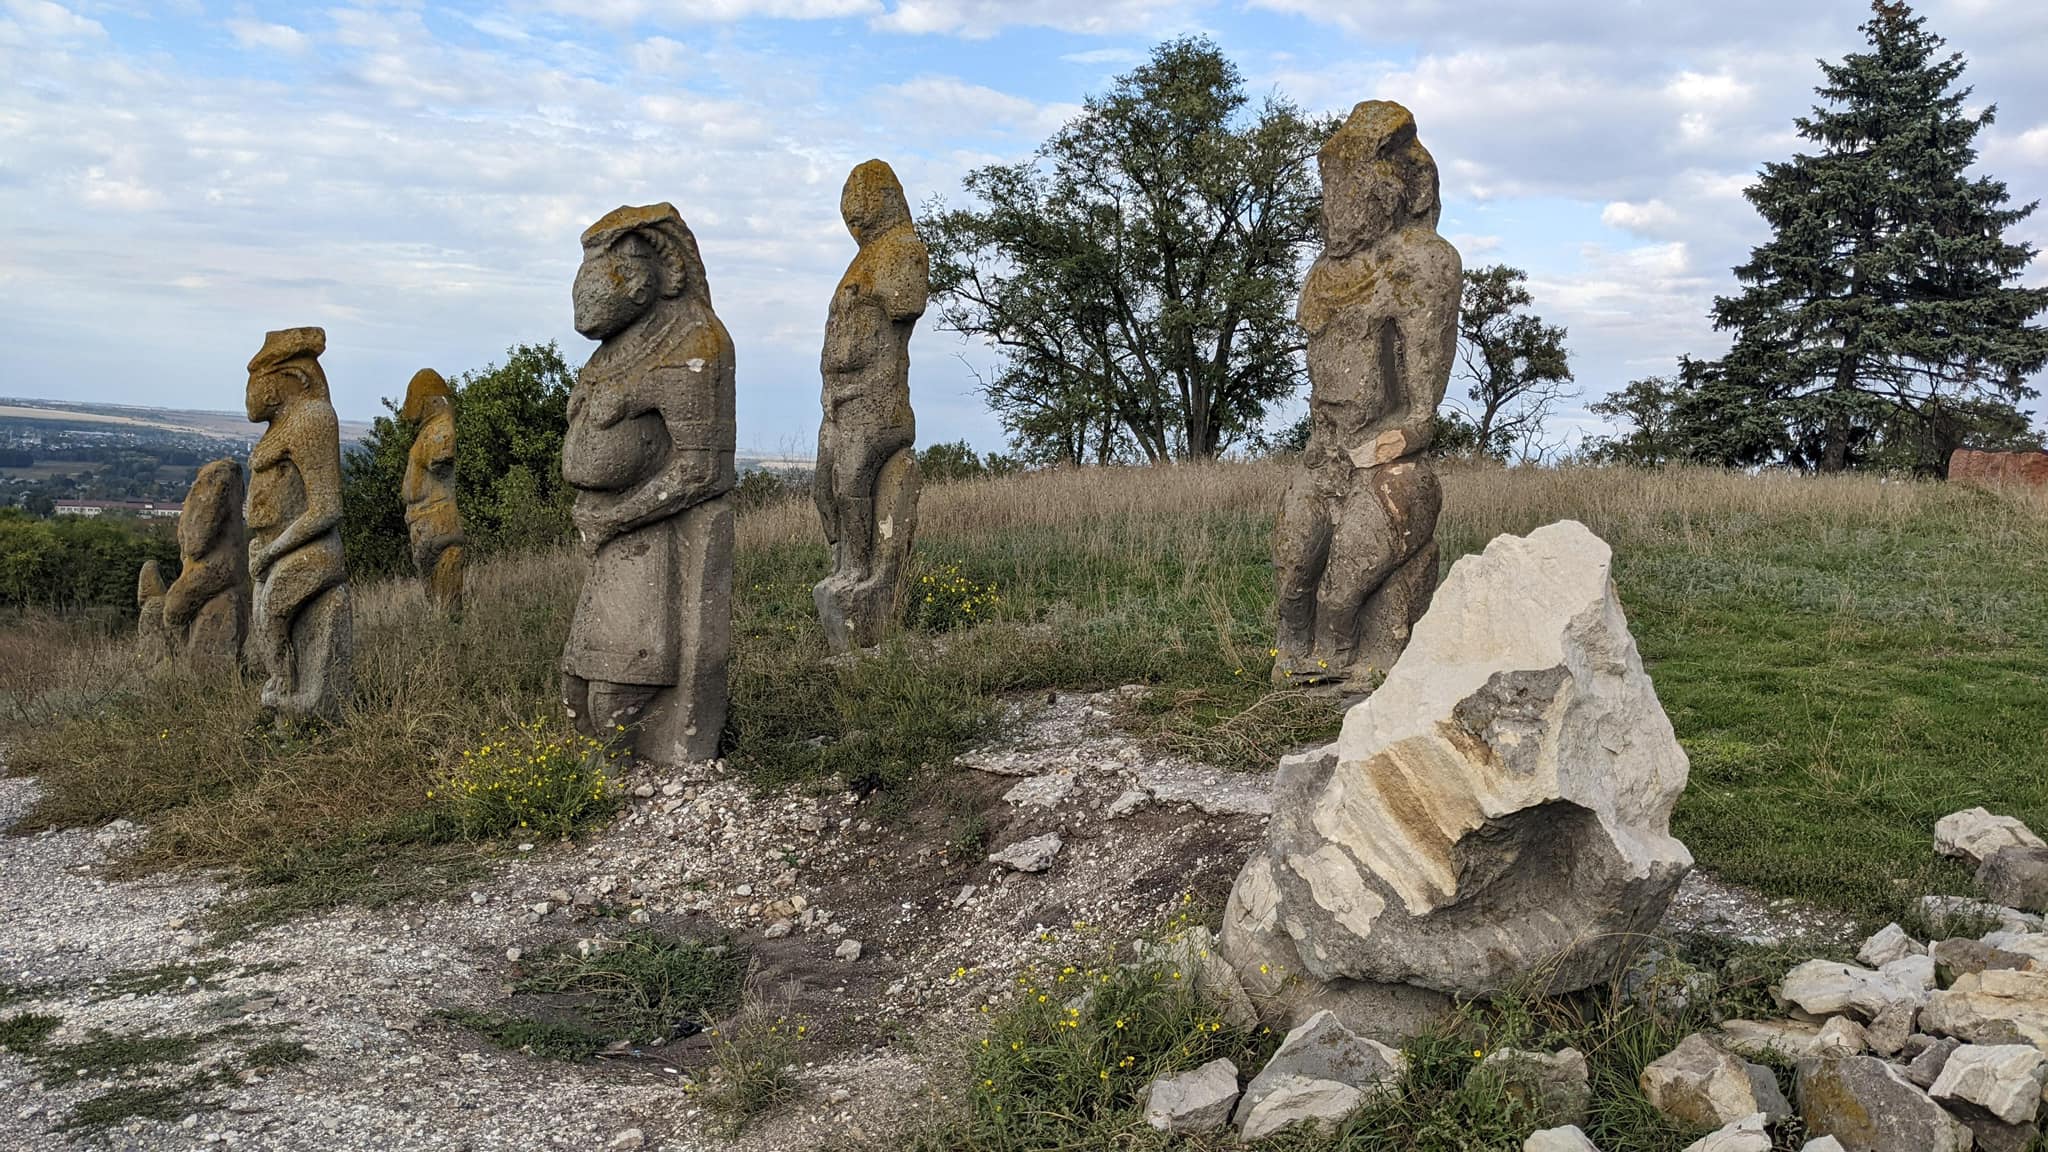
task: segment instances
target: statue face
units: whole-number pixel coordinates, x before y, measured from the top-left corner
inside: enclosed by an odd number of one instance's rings
[[[249,379],[245,398],[247,418],[253,423],[269,422],[276,415],[288,383],[281,373],[271,372],[260,374],[252,374]]]
[[[625,329],[645,314],[658,293],[658,276],[649,254],[630,237],[599,251],[587,250],[572,289],[575,330],[590,340],[603,340]]]

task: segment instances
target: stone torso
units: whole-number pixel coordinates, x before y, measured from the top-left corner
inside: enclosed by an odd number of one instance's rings
[[[1417,410],[1433,411],[1441,401],[1442,383],[1434,384],[1434,396],[1408,396],[1411,358],[1428,354],[1423,342],[1433,342],[1445,350],[1454,345],[1461,287],[1459,257],[1455,249],[1426,225],[1412,224],[1345,258],[1318,258],[1304,287],[1297,317],[1307,333],[1313,419],[1307,462],[1313,467],[1371,441],[1382,432],[1402,424]]]
[[[861,248],[837,286],[828,313],[821,363],[824,386],[824,405],[829,419],[881,426],[904,426],[913,420],[909,394],[909,344],[916,322],[924,310],[929,258],[914,229],[907,224],[887,232]]]
[[[679,310],[668,316],[657,315],[598,348],[580,374],[569,401],[569,422],[563,449],[563,477],[584,499],[619,493],[657,473],[676,451],[732,451],[734,446],[733,355],[721,328]],[[672,425],[689,439],[672,438]]]

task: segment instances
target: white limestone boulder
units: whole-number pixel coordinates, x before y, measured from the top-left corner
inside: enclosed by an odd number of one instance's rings
[[[1142,1110],[1147,1124],[1158,1130],[1171,1133],[1203,1132],[1222,1127],[1228,1122],[1239,1097],[1238,1070],[1228,1059],[1217,1059],[1189,1072],[1154,1080],[1144,1092]]]
[[[1491,994],[1545,973],[1554,992],[1585,987],[1612,976],[1626,948],[1655,926],[1693,860],[1667,826],[1689,768],[1643,666],[1609,577],[1611,550],[1581,524],[1565,520],[1520,537],[1504,536],[1455,564],[1383,685],[1349,712],[1335,745],[1282,762],[1267,841],[1241,872],[1224,918],[1223,953],[1242,972],[1284,970],[1305,980],[1309,1003],[1368,1003],[1370,1011],[1346,1012],[1354,1026],[1388,1038],[1389,998],[1426,1006],[1431,996]]]
[[[2048,1057],[2032,1045],[1987,1045],[1965,1044],[1952,1052],[1929,1093],[1931,1097],[1966,1118],[1981,1116],[2013,1126],[2034,1122],[2041,1104],[2044,1084],[2048,1084]]]
[[[2042,848],[2048,845],[2023,822],[2013,817],[1993,814],[1984,808],[1978,807],[1953,813],[1938,820],[1934,830],[1935,847],[1939,854],[1965,860],[1973,866],[1978,866],[2000,849],[2008,847]]]

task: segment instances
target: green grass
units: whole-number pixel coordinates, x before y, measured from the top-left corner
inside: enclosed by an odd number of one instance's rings
[[[436,1014],[443,1020],[482,1036],[502,1048],[524,1052],[537,1058],[573,1062],[587,1060],[607,1047],[611,1041],[605,1035],[579,1025],[536,1020],[526,1016],[465,1010],[446,1010]]]
[[[209,1110],[214,1107],[204,1099],[205,1092],[224,1083],[224,1078],[216,1071],[206,1071],[165,1083],[120,1087],[87,1099],[76,1106],[58,1128],[62,1131],[98,1131],[131,1120],[139,1119],[172,1122],[198,1111]]]
[[[23,1013],[0,1019],[0,1048],[19,1054],[30,1054],[40,1051],[47,1038],[64,1023],[61,1017],[37,1013]]]
[[[516,992],[570,998],[583,1018],[613,1039],[648,1044],[665,1043],[683,1029],[700,1029],[740,1008],[749,961],[746,953],[725,940],[704,942],[639,931],[609,942],[586,957],[567,949],[537,956],[526,974],[513,985]]]

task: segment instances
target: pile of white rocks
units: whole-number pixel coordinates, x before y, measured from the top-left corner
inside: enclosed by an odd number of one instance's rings
[[[1775,1020],[1727,1020],[1714,1033],[1695,1034],[1644,1070],[1640,1086],[1653,1105],[1679,1123],[1717,1129],[1689,1152],[1767,1152],[1773,1146],[1766,1128],[1798,1113],[1814,1149],[1850,1152],[2017,1152],[2034,1146],[2048,1074],[2048,939],[2028,877],[2048,875],[2041,862],[2048,848],[2020,821],[1975,809],[1946,817],[1936,826],[1937,849],[1977,865],[1984,889],[2023,907],[1930,896],[1926,908],[1930,924],[1964,916],[1997,926],[1980,936],[1921,942],[1893,923],[1866,940],[1853,964],[1814,959],[1791,969],[1773,991],[1786,1016]],[[1795,1061],[1794,1102],[1787,1104],[1771,1071],[1744,1058],[1768,1055]],[[1592,1148],[1551,1134],[1538,1133],[1529,1149]]]
[[[1330,1011],[1321,1011],[1288,1033],[1265,1068],[1240,1089],[1239,1070],[1227,1059],[1218,1059],[1190,1072],[1153,1081],[1145,1091],[1144,1112],[1147,1122],[1159,1130],[1178,1133],[1201,1132],[1233,1125],[1246,1142],[1298,1127],[1337,1124],[1374,1093],[1398,1087],[1406,1067],[1401,1052],[1346,1029]]]

